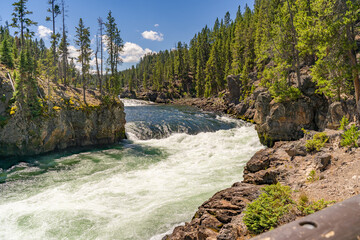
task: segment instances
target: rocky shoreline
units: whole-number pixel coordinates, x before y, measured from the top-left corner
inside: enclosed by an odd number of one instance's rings
[[[291,187],[293,199],[298,200],[301,195],[306,195],[311,203],[320,200],[340,202],[360,193],[360,162],[355,160],[360,157],[360,150],[356,148],[345,148],[340,145],[341,137],[344,131],[337,130],[343,116],[353,121],[355,117],[355,101],[349,97],[346,101],[332,102],[323,95],[316,94],[316,88],[309,74],[309,68],[305,67],[301,71],[302,75],[298,83],[295,77],[291,77],[292,84],[301,90],[302,96],[295,100],[278,102],[273,99],[267,89],[260,86],[260,81],[254,77],[251,83],[254,88],[245,100],[241,99],[246,90],[237,76],[229,76],[227,80],[229,87],[227,91],[215,97],[205,99],[193,98],[166,98],[166,94],[150,93],[142,93],[140,99],[163,103],[193,106],[208,111],[229,114],[236,118],[245,120],[256,124],[256,128],[261,142],[269,147],[256,153],[247,164],[244,170],[242,182],[236,183],[230,188],[220,191],[207,201],[201,205],[191,221],[182,226],[176,227],[172,234],[165,236],[163,240],[179,240],[183,239],[196,240],[225,240],[248,239],[253,237],[247,229],[243,221],[244,211],[247,205],[261,194],[261,187],[271,184],[279,183]],[[307,141],[311,139],[318,132],[324,132],[330,140],[318,151],[308,152],[305,146]],[[280,224],[285,224],[303,216],[299,214],[294,214],[282,220]],[[308,132],[304,136],[304,129]]]
[[[199,207],[192,220],[183,226],[176,227],[172,234],[165,236],[162,240],[178,240],[182,239],[201,240],[226,240],[249,239],[254,236],[248,230],[243,221],[244,211],[248,203],[254,200],[260,195],[262,187],[268,184],[280,183],[291,187],[293,199],[298,200],[301,195],[305,195],[313,202],[320,200],[340,202],[360,193],[360,162],[356,160],[360,158],[360,149],[343,148],[339,146],[342,131],[327,130],[325,131],[329,138],[329,142],[318,152],[306,152],[305,143],[317,132],[311,132],[305,137],[297,141],[277,142],[274,147],[261,150],[254,155],[245,167],[242,182],[236,183],[230,188],[220,191]],[[288,223],[304,216],[298,213],[294,213],[282,220],[280,225]]]

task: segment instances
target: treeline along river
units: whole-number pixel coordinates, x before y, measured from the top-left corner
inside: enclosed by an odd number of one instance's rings
[[[124,100],[127,121],[126,128],[128,139],[116,145],[106,148],[58,153],[24,159],[1,159],[0,164],[0,239],[10,240],[15,239],[115,239],[128,240],[161,239],[164,234],[185,221],[189,221],[199,206],[216,192],[229,186],[242,179],[242,171],[245,164],[255,152],[262,148],[253,126],[244,122],[182,106],[157,105],[135,100]]]

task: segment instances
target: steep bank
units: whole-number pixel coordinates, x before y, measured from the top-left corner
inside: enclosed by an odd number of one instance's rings
[[[2,73],[1,78],[0,95],[4,97],[0,104],[0,158],[4,158],[14,156],[21,156],[34,155],[74,147],[79,147],[112,144],[118,142],[125,137],[125,116],[123,104],[119,100],[110,101],[103,103],[98,100],[98,93],[94,91],[87,91],[87,104],[84,104],[81,100],[82,93],[81,89],[51,83],[51,92],[50,97],[46,95],[47,91],[47,83],[39,79],[39,85],[38,92],[41,103],[43,107],[42,112],[35,117],[29,116],[29,112],[22,109],[21,106],[17,107],[11,101],[13,94],[13,90],[10,79]]]
[[[276,143],[274,147],[261,150],[256,153],[246,165],[242,182],[234,184],[231,188],[220,191],[199,207],[192,220],[184,225],[177,227],[171,235],[166,236],[163,240],[200,239],[233,240],[238,239],[248,239],[253,236],[249,231],[243,221],[244,214],[247,204],[257,198],[261,192],[260,187],[279,182],[284,185],[290,186],[293,191],[292,196],[295,202],[299,202],[303,195],[308,197],[310,203],[320,200],[340,202],[360,193],[360,164],[359,160],[360,154],[360,149],[340,147],[340,143],[342,131],[326,130],[325,132],[330,140],[317,152],[307,152],[305,144],[317,132],[311,132],[305,137],[297,141],[281,142]],[[287,223],[304,216],[301,212],[295,211],[281,220],[280,225]]]

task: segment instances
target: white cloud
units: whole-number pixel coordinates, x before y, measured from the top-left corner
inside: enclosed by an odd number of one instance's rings
[[[133,63],[137,62],[145,55],[151,53],[153,53],[153,51],[149,49],[148,48],[144,49],[140,46],[134,43],[128,42],[127,41],[124,45],[123,51],[121,55],[121,57],[124,63]]]
[[[69,58],[78,58],[80,54],[80,53],[76,47],[71,45],[68,47],[69,54]]]
[[[52,32],[52,30],[42,25],[38,26],[38,34],[40,38],[42,38],[46,39],[51,36]]]
[[[164,38],[163,37],[164,35],[162,33],[153,31],[144,31],[142,34],[143,38],[155,41],[163,41]]]
[[[160,25],[159,24],[155,24],[154,27],[159,27]]]

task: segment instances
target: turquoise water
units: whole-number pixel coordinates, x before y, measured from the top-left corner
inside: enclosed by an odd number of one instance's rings
[[[22,160],[21,162],[2,163],[0,169],[0,239],[140,239],[160,239],[164,234],[185,221],[189,221],[199,206],[216,192],[231,185],[242,178],[242,171],[245,164],[256,151],[262,148],[253,127],[243,122],[202,112],[186,107],[162,106],[131,100],[125,100],[127,123],[126,129],[129,139],[106,149],[93,149],[85,151],[54,154]]]

